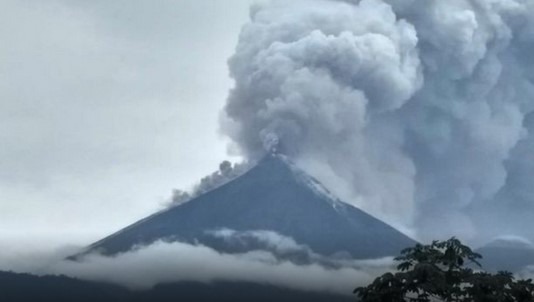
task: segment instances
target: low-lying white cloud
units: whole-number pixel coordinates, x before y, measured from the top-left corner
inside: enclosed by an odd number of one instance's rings
[[[355,287],[369,283],[377,276],[393,268],[393,260],[389,258],[359,261],[355,260],[338,260],[335,266],[323,264],[327,261],[316,254],[309,257],[314,261],[304,264],[299,264],[286,260],[280,260],[275,252],[260,250],[237,254],[224,254],[203,245],[195,245],[178,242],[170,242],[158,241],[148,246],[144,246],[115,256],[106,256],[94,253],[86,255],[78,261],[65,260],[65,257],[79,251],[76,247],[60,248],[45,248],[39,249],[32,247],[26,251],[22,249],[4,249],[0,254],[0,271],[11,271],[29,273],[40,275],[65,275],[85,280],[113,283],[137,290],[149,289],[156,284],[189,281],[208,283],[218,281],[250,282],[306,291],[329,292],[349,295]],[[278,249],[289,250],[299,250],[314,253],[308,248],[297,243],[292,239],[270,232],[247,234],[267,241]],[[236,236],[235,232],[230,234],[226,231],[225,236]]]
[[[271,253],[262,251],[255,251],[242,254],[222,254],[208,247],[177,242],[172,243],[160,241],[148,246],[113,257],[92,254],[85,257],[79,262],[69,261],[60,261],[49,273],[63,274],[88,280],[94,280],[110,282],[137,289],[147,289],[159,283],[164,283],[184,281],[210,282],[217,281],[248,281],[309,291],[324,291],[345,294],[350,294],[355,287],[369,282],[386,269],[391,269],[391,259],[385,259],[374,262],[361,262],[359,268],[349,267],[330,269],[317,264],[297,265],[288,261],[279,261]]]

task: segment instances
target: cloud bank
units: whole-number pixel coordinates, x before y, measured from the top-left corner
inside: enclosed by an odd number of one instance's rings
[[[0,258],[0,270],[12,270],[18,272],[27,272],[43,275],[47,274],[64,275],[89,280],[114,283],[138,290],[148,289],[157,284],[187,281],[193,281],[207,283],[218,281],[251,282],[307,291],[328,292],[350,295],[356,286],[367,284],[380,274],[393,268],[392,258],[359,261],[339,259],[336,267],[324,265],[326,260],[315,254],[308,248],[297,243],[292,239],[269,231],[245,232],[238,232],[230,230],[213,231],[218,236],[239,238],[254,237],[269,245],[273,251],[259,250],[237,254],[229,254],[221,253],[205,246],[174,242],[159,241],[147,246],[139,247],[131,251],[110,257],[95,253],[86,255],[78,261],[64,260],[66,256],[73,253],[75,249],[67,249],[52,251],[35,251],[26,254],[6,255],[5,250]],[[311,261],[305,264],[300,264],[287,260],[281,260],[279,254],[289,252],[308,253]]]
[[[236,148],[249,158],[259,158],[275,141],[279,151],[289,156],[323,182],[342,198],[394,224],[413,229],[421,240],[454,235],[473,240],[495,236],[505,227],[504,233],[517,233],[532,240],[534,235],[522,226],[534,217],[534,192],[529,184],[534,172],[532,163],[534,92],[534,58],[530,53],[534,43],[534,2],[521,0],[428,0],[378,0],[344,1],[315,0],[275,1],[251,9],[251,21],[242,28],[236,52],[228,62],[235,85],[229,96],[221,122],[223,131],[231,137]],[[488,224],[492,221],[503,221],[503,224]]]
[[[186,281],[195,281],[208,283],[214,281],[246,281],[285,287],[301,290],[350,294],[356,286],[367,284],[392,264],[390,259],[363,264],[358,268],[348,267],[333,269],[326,268],[318,264],[298,265],[288,261],[280,261],[270,253],[261,251],[233,255],[220,253],[207,247],[190,245],[177,242],[172,243],[158,242],[153,245],[113,257],[107,257],[96,255],[90,255],[84,258],[82,262],[62,262],[51,271],[88,280],[95,280],[116,283],[136,289],[147,289],[159,283],[164,283]]]

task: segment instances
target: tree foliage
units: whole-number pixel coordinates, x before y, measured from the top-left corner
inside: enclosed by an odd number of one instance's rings
[[[472,251],[468,246],[464,245],[455,237],[445,241],[435,241],[428,245],[418,244],[402,251],[400,256],[394,259],[399,262],[396,272],[387,273],[377,278],[370,284],[364,287],[356,288],[354,292],[363,302],[405,302],[456,301],[493,302],[513,302],[534,301],[534,285],[531,279],[525,280],[517,280],[510,272],[500,272],[492,274],[479,270],[474,270],[473,267],[480,267],[479,259],[483,256]]]

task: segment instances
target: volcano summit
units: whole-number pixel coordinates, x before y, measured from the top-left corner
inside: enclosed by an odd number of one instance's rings
[[[148,245],[158,240],[175,241],[205,245],[222,252],[235,253],[256,250],[269,249],[270,243],[265,240],[266,236],[279,241],[283,237],[321,256],[329,257],[341,255],[345,258],[360,259],[369,259],[397,255],[401,249],[413,245],[414,241],[389,225],[354,207],[337,199],[316,180],[298,168],[283,155],[269,154],[244,174],[221,186],[184,203],[152,215],[91,245],[84,253],[99,252],[105,255],[112,255],[128,251],[140,246]]]

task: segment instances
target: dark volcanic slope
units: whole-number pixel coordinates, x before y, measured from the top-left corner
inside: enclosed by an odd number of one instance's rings
[[[134,245],[147,244],[163,238],[188,242],[197,241],[217,249],[231,252],[231,248],[224,246],[207,232],[220,229],[229,229],[237,231],[266,230],[273,231],[292,238],[300,244],[308,245],[315,252],[326,256],[343,251],[347,252],[354,258],[361,259],[397,255],[401,249],[413,245],[414,241],[390,226],[358,209],[335,199],[312,178],[305,174],[279,155],[270,155],[259,162],[256,166],[240,177],[218,188],[188,202],[151,216],[92,245],[88,251],[97,249],[105,254],[114,254],[130,250]]]

